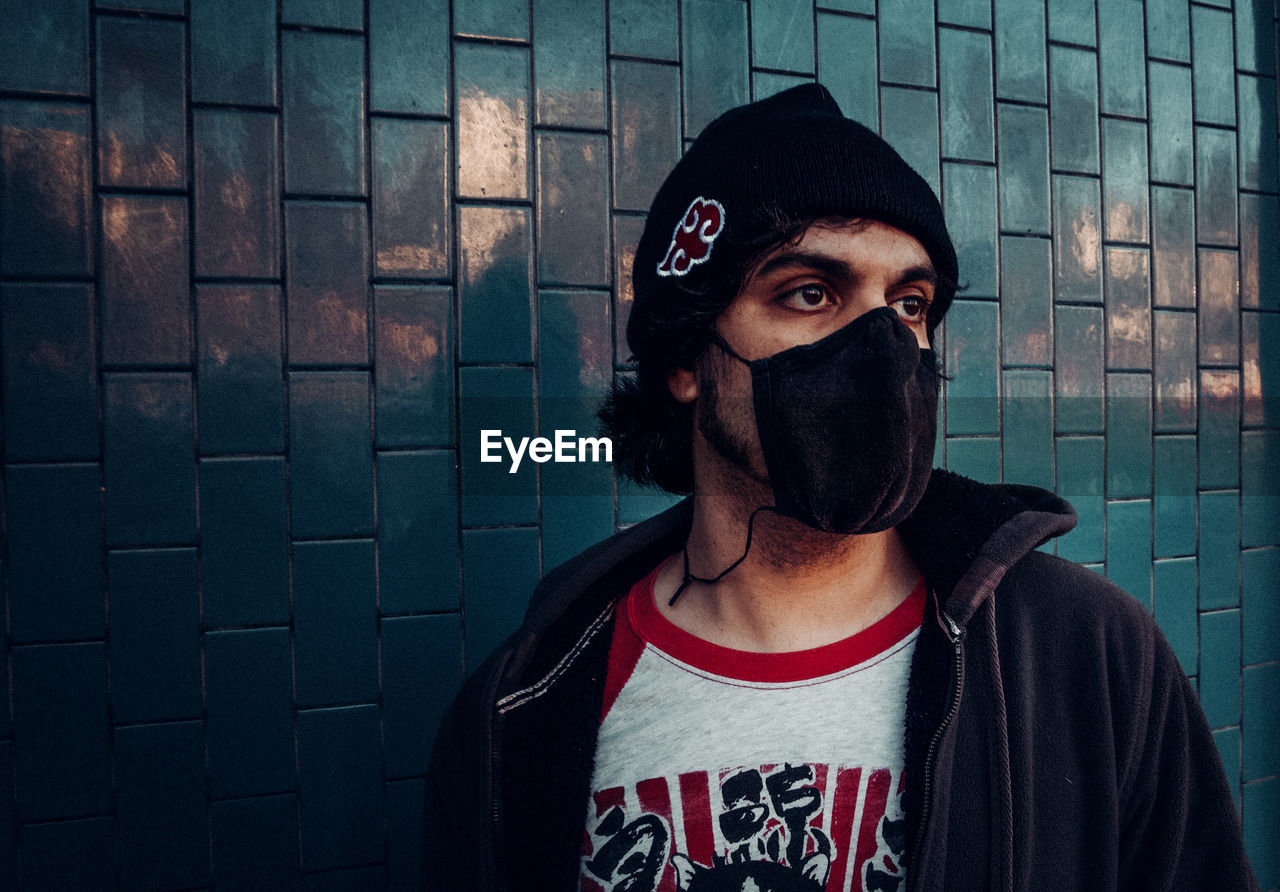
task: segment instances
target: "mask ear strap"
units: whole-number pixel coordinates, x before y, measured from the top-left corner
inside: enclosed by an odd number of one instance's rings
[[[750,365],[750,362],[742,357],[735,351],[715,328],[712,328],[710,332],[711,343],[713,343],[724,352],[731,357],[745,364]]]
[[[669,601],[667,605],[673,607],[678,598],[692,582],[698,582],[706,584],[715,584],[731,572],[745,560],[748,554],[752,543],[754,523],[757,515],[763,511],[771,511],[778,512],[776,506],[760,506],[751,513],[748,523],[746,542],[742,555],[716,576],[711,578],[706,578],[695,576],[691,573],[687,545],[684,551],[684,571],[681,583]]]

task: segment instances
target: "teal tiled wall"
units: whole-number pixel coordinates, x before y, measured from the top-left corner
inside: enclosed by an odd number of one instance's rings
[[[1081,525],[1051,548],[1124,584],[1155,616],[1202,695],[1264,888],[1280,888],[1280,402],[1280,216],[1274,4],[1268,0],[585,0],[0,0],[0,369],[3,375],[3,705],[0,709],[0,885],[11,887],[413,887],[423,779],[434,728],[462,678],[517,621],[537,577],[586,545],[672,501],[614,480],[607,466],[525,464],[516,476],[479,460],[479,431],[588,430],[596,393],[630,366],[622,335],[631,298],[628,272],[650,197],[683,148],[720,110],[818,77],[849,113],[881,131],[938,189],[954,231],[965,285],[940,336],[949,367],[939,461],[975,477],[1052,486],[1076,504]]]

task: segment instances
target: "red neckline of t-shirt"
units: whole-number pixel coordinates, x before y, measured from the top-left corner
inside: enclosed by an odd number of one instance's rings
[[[735,680],[765,683],[792,683],[830,675],[860,664],[890,649],[920,627],[924,613],[926,589],[923,577],[904,601],[871,626],[845,639],[812,649],[777,653],[765,653],[737,650],[712,643],[681,629],[658,611],[653,590],[660,566],[634,585],[627,599],[628,620],[639,637],[674,658],[697,669]]]

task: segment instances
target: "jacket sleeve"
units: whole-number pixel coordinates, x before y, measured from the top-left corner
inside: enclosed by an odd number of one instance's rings
[[[1258,890],[1258,885],[1244,852],[1242,830],[1218,752],[1196,694],[1160,630],[1150,623],[1147,643],[1150,686],[1147,713],[1138,702],[1129,760],[1122,781],[1120,888],[1150,890]]]

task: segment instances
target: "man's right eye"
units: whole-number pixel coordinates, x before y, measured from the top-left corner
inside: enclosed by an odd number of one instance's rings
[[[818,284],[808,284],[793,289],[781,295],[779,302],[789,309],[805,312],[811,312],[824,309],[832,303],[831,296],[826,288]]]

